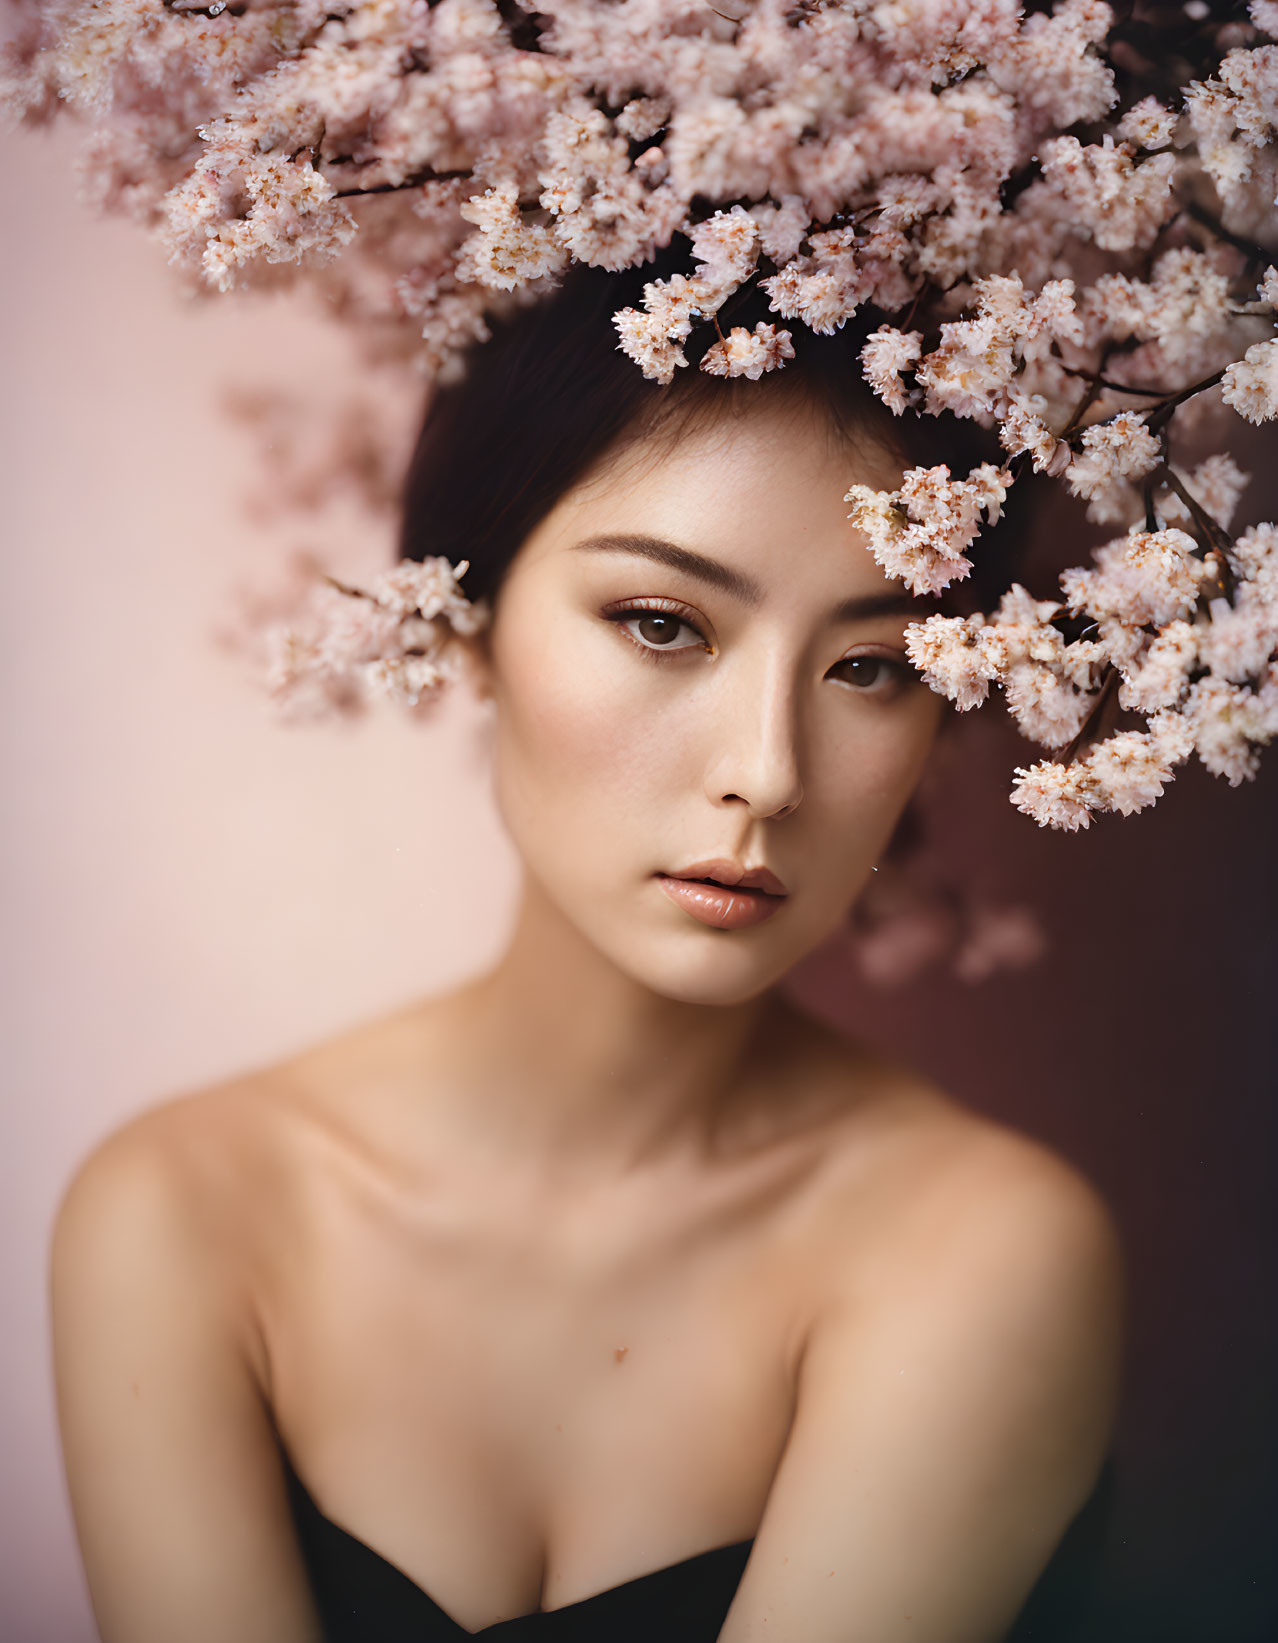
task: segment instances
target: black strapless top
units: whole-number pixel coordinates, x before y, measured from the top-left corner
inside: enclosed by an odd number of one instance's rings
[[[328,1643],[454,1643],[457,1638],[476,1636],[515,1643],[715,1643],[744,1572],[754,1538],[702,1552],[556,1610],[538,1611],[470,1632],[395,1565],[325,1516],[319,1509],[281,1449],[294,1521]],[[1006,1643],[1056,1643],[1074,1635],[1091,1596],[1113,1492],[1114,1462],[1111,1455],[1088,1502],[1074,1520],[1033,1590]]]
[[[534,1612],[469,1632],[399,1568],[322,1514],[285,1456],[284,1461],[294,1519],[328,1643],[441,1643],[471,1636],[521,1643],[696,1643],[713,1643],[722,1627],[753,1545],[753,1539],[711,1549],[555,1610]]]

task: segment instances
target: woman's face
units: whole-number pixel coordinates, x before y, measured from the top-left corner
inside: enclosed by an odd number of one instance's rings
[[[691,1002],[734,1004],[762,992],[839,926],[879,857],[922,770],[944,706],[911,669],[904,650],[903,627],[921,609],[900,584],[888,580],[849,521],[843,495],[852,481],[894,487],[900,467],[879,450],[842,451],[810,414],[762,404],[691,432],[658,461],[646,443],[601,468],[563,498],[523,543],[502,584],[487,637],[486,684],[495,705],[494,782],[500,812],[529,873],[558,910],[610,961],[663,996]],[[717,894],[704,885],[670,893],[662,878],[714,860],[770,869],[788,893],[780,900]],[[773,907],[772,916],[734,928],[732,913]]]

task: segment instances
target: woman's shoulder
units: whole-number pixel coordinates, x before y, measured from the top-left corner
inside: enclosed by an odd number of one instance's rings
[[[1041,1139],[974,1109],[904,1066],[881,1063],[882,1087],[896,1090],[880,1112],[882,1134],[876,1171],[835,1170],[826,1227],[826,1281],[813,1335],[846,1336],[848,1321],[876,1319],[872,1337],[891,1342],[899,1331],[948,1342],[955,1354],[969,1349],[997,1380],[995,1354],[1003,1350],[1008,1365],[1037,1363],[1046,1376],[1067,1365],[1099,1431],[1111,1419],[1122,1357],[1128,1283],[1123,1235],[1102,1190],[1083,1168]]]
[[[871,1252],[883,1269],[907,1267],[940,1272],[946,1263],[937,1257],[943,1251],[979,1270],[981,1252],[1002,1247],[1042,1248],[1115,1276],[1122,1267],[1121,1239],[1113,1213],[1097,1183],[1079,1166],[1046,1141],[975,1109],[905,1063],[855,1045],[845,1044],[833,1049],[831,1066],[846,1093],[825,1140],[822,1194],[824,1230],[833,1259],[844,1249]]]
[[[326,1121],[306,1052],[169,1094],[125,1119],[96,1141],[75,1166],[59,1198],[53,1228],[54,1256],[72,1257],[81,1243],[164,1243],[196,1260],[205,1251],[231,1256],[245,1244],[263,1215],[287,1202],[308,1155],[316,1151]]]
[[[108,1226],[133,1224],[155,1236],[169,1235],[189,1245],[202,1240],[230,1257],[279,1233],[286,1217],[300,1208],[341,1162],[374,1150],[376,1135],[361,1119],[362,1102],[351,1095],[377,1082],[380,1063],[392,1061],[411,1012],[400,1011],[364,1020],[237,1073],[179,1091],[149,1105],[108,1132],[80,1160],[63,1191],[55,1221],[55,1239],[65,1243],[97,1236]]]
[[[314,1144],[349,1117],[345,1106],[332,1092],[358,1079],[360,1067],[369,1067],[398,1016],[365,1020],[239,1072],[174,1092],[139,1111],[108,1132],[82,1158],[67,1188],[68,1196],[127,1189],[147,1179],[166,1184],[191,1207],[214,1200],[229,1182],[259,1177],[264,1171],[285,1169],[298,1161],[298,1146],[309,1134]]]
[[[191,1217],[208,1204],[209,1192],[228,1171],[239,1171],[250,1152],[267,1152],[270,1134],[282,1121],[287,1082],[282,1065],[241,1074],[172,1094],[133,1114],[102,1136],[81,1158],[64,1191],[62,1209],[90,1199],[108,1205],[150,1199],[156,1206],[162,1198]]]
[[[228,1122],[229,1092],[208,1090],[163,1100],[128,1119],[97,1141],[79,1161],[63,1189],[52,1227],[51,1256],[55,1287],[90,1269],[105,1277],[110,1266],[131,1269],[141,1278],[147,1266],[163,1252],[164,1262],[199,1264],[219,1246],[218,1223],[230,1217],[219,1209],[213,1178],[230,1173],[234,1125]]]

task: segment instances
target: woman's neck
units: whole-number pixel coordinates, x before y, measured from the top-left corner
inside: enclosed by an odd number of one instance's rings
[[[511,941],[498,963],[478,978],[424,1008],[447,1028],[436,1052],[451,1064],[434,1068],[432,1107],[462,1142],[503,1153],[568,1184],[574,1179],[619,1176],[673,1157],[710,1157],[736,1118],[752,1109],[752,1098],[806,1023],[775,993],[724,1006],[669,999],[617,968],[562,917],[535,884],[524,889]]]

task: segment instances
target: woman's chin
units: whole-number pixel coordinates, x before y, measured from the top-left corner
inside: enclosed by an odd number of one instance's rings
[[[678,1002],[730,1008],[757,999],[785,975],[797,960],[789,944],[762,937],[762,931],[720,931],[696,925],[687,932],[665,933],[613,949],[612,958],[623,970],[661,996]]]
[[[755,976],[748,982],[742,980],[737,985],[726,984],[722,975],[707,975],[703,977],[689,977],[673,984],[667,975],[646,976],[636,975],[636,979],[643,982],[657,995],[673,1002],[708,1008],[732,1009],[756,1001],[781,979],[784,971],[761,978]]]

